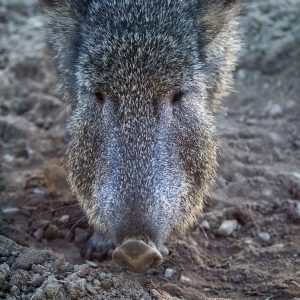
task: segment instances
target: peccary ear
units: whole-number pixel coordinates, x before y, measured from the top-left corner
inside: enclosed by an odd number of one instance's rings
[[[67,15],[71,15],[76,11],[78,7],[80,2],[82,7],[86,7],[85,2],[86,1],[72,0],[38,0],[38,4],[41,9],[45,11],[54,11],[60,13],[66,14]]]
[[[39,5],[41,5],[43,7],[63,7],[67,5],[68,7],[72,2],[76,2],[77,1],[67,0],[38,0]]]
[[[87,1],[81,0],[38,0],[38,3],[40,8],[42,12],[46,13],[49,17],[58,22],[63,26],[67,24],[70,25],[71,20],[75,20],[79,18],[81,14],[85,13],[87,5]],[[52,25],[55,26],[55,24]]]
[[[204,40],[210,41],[214,39],[224,28],[236,18],[241,9],[243,0],[199,0],[199,6],[198,23],[200,27],[202,35]]]
[[[56,13],[61,14],[59,13],[67,14],[71,13],[72,1],[68,0],[38,0],[38,5],[41,11],[47,13],[51,12],[52,13]]]
[[[89,0],[38,0],[39,7],[40,7],[43,12],[49,13],[53,15],[58,15],[70,18],[75,18],[85,14],[88,8],[88,6]]]
[[[55,0],[39,0],[38,2],[40,6],[44,8],[44,7],[49,8],[54,7],[58,7],[64,5],[66,1],[62,0],[63,1]]]

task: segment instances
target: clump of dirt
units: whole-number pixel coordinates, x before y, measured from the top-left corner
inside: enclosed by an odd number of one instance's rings
[[[53,252],[46,250],[39,251],[32,248],[24,248],[10,240],[0,236],[0,285],[1,283],[0,297],[5,299],[30,299],[34,300],[43,299],[86,299],[105,300],[116,299],[125,300],[142,299],[146,300],[155,299],[176,299],[175,297],[171,297],[162,291],[157,290],[149,285],[147,291],[142,288],[137,282],[122,275],[111,275],[92,268],[86,264],[74,266],[56,257]]]
[[[176,297],[183,299],[227,298],[234,299],[295,299],[300,296],[300,135],[300,107],[299,30],[300,0],[278,1],[249,0],[243,18],[247,19],[245,30],[245,48],[236,75],[236,91],[225,100],[218,117],[218,131],[220,142],[220,173],[211,195],[207,200],[205,212],[198,225],[186,235],[170,242],[167,246],[164,263],[159,267],[141,275],[134,275],[113,263],[110,255],[86,261],[80,256],[80,250],[92,232],[66,182],[62,161],[65,150],[64,131],[64,105],[61,95],[56,90],[57,78],[48,54],[41,21],[37,14],[35,0],[0,0],[0,148],[1,152],[0,201],[0,233],[17,242],[20,246],[8,239],[0,236],[0,299],[172,299]]]

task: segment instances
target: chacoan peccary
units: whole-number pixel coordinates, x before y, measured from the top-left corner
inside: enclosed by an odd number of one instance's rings
[[[195,223],[203,208],[203,202],[216,175],[217,162],[216,157],[217,148],[215,138],[214,109],[230,85],[239,45],[238,34],[238,14],[241,4],[240,0],[39,0],[46,15],[50,44],[55,55],[63,88],[66,96],[69,114],[67,122],[68,143],[66,157],[66,167],[70,185],[89,221],[97,232],[105,233],[113,242],[116,247],[113,253],[113,260],[135,272],[143,272],[162,263],[161,249],[163,244],[169,237],[182,232]]]

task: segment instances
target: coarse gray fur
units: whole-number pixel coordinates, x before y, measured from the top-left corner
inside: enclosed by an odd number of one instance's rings
[[[66,157],[66,166],[70,184],[90,222],[96,230],[105,231],[117,245],[127,237],[138,237],[161,245],[171,234],[182,232],[194,223],[202,212],[204,199],[216,175],[217,163],[216,159],[217,147],[215,138],[214,109],[230,85],[239,45],[236,16],[242,3],[237,0],[54,0],[42,0],[41,4],[46,12],[50,43],[54,51],[69,110],[67,129],[69,139]]]

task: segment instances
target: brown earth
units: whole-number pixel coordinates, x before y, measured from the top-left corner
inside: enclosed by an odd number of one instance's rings
[[[0,299],[173,299],[167,293],[182,299],[203,299],[216,298],[241,299],[300,299],[300,67],[300,0],[259,1],[250,0],[243,18],[245,24],[245,45],[236,76],[235,92],[226,99],[219,111],[218,122],[218,132],[220,139],[220,169],[219,176],[198,226],[192,229],[188,234],[169,243],[164,263],[158,268],[141,275],[134,275],[113,263],[110,257],[96,257],[86,265],[79,252],[91,231],[66,183],[62,162],[65,149],[64,134],[64,106],[61,95],[55,89],[57,79],[46,49],[41,21],[36,15],[34,0],[0,0],[0,138],[1,160],[0,195],[0,233],[29,248],[23,248],[4,238],[0,238]],[[52,253],[44,249],[51,249],[60,259],[54,257]],[[224,221],[223,227],[228,225],[225,231],[219,228]]]

